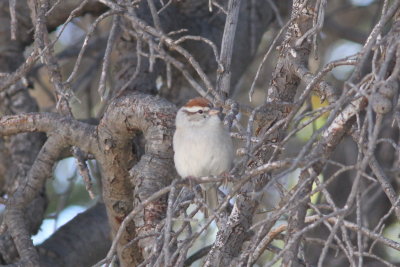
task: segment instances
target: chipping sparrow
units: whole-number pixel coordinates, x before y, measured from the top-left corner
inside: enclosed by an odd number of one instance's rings
[[[179,109],[176,118],[176,130],[173,138],[174,158],[175,166],[178,173],[182,178],[193,176],[198,177],[214,175],[219,175],[230,170],[233,160],[233,144],[229,133],[222,123],[220,116],[220,110],[216,108],[212,108],[212,104],[207,99],[200,97],[189,100],[184,107]],[[217,189],[215,185],[208,184],[202,186],[207,205],[212,209],[217,208],[218,204]]]

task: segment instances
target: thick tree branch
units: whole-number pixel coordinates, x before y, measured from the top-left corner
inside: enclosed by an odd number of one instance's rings
[[[88,124],[77,121],[69,117],[62,116],[54,113],[30,113],[11,116],[4,116],[0,118],[0,135],[4,136],[27,132],[44,132],[49,135],[56,135],[63,139],[65,146],[70,146],[74,145],[79,147],[86,152],[90,153],[94,153],[98,152],[96,127]]]
[[[110,231],[107,219],[107,215],[103,204],[97,203],[95,206],[76,216],[76,217],[56,231],[53,235],[42,244],[38,248],[41,266],[73,266],[80,267],[91,266],[101,259],[105,255],[111,244]]]
[[[20,264],[27,266],[39,266],[39,257],[33,245],[25,218],[25,208],[40,192],[43,187],[45,180],[52,176],[52,168],[63,148],[63,144],[59,137],[52,137],[47,140],[29,171],[24,187],[21,185],[11,197],[7,201],[7,207],[5,213],[4,220],[13,239],[20,257]]]
[[[170,183],[171,179],[174,174],[172,159],[172,149],[171,144],[175,113],[175,106],[162,99],[142,94],[133,93],[124,95],[114,100],[109,106],[99,125],[98,129],[101,152],[95,155],[104,168],[103,195],[107,209],[112,232],[114,236],[120,227],[122,221],[132,209],[133,197],[133,189],[139,203],[159,189]],[[137,243],[123,247],[139,233],[152,230],[163,217],[165,213],[165,198],[156,201],[144,210],[143,217],[136,222],[136,227],[131,220],[120,239],[120,243],[117,250],[123,265],[132,262],[140,262],[142,257]],[[131,171],[132,181],[129,180],[128,169],[132,167],[135,161],[132,154],[132,143],[133,135],[143,132],[146,143],[145,153]],[[143,251],[148,251],[151,244],[139,244]]]
[[[8,138],[0,137],[1,141],[0,152],[1,165],[5,168],[1,171],[0,178],[0,196],[9,196],[13,194],[17,188],[22,187],[27,184],[27,174],[37,155],[44,141],[44,135],[36,133],[34,134],[22,134]],[[25,33],[27,23],[29,24],[29,16],[18,16],[19,13],[24,14],[28,14],[28,8],[19,1],[12,1],[11,12],[11,17],[13,17],[11,24],[5,7],[8,1],[3,1],[0,5],[0,22],[1,26],[0,43],[0,71],[3,75],[0,78],[0,88],[5,82],[5,77],[14,71],[24,60],[23,56],[24,44],[23,44],[27,37]],[[0,115],[25,113],[38,111],[38,106],[35,100],[29,94],[27,88],[26,80],[24,79],[20,82],[14,83],[8,92],[1,92],[0,97]],[[44,186],[40,187],[40,194],[35,195],[33,199],[23,208],[25,224],[29,234],[36,233],[42,221],[47,204],[46,196],[43,194]],[[0,219],[0,262],[9,263],[16,261],[18,254],[11,235],[9,231],[4,231],[7,226],[2,215]],[[10,40],[10,28],[14,40]]]

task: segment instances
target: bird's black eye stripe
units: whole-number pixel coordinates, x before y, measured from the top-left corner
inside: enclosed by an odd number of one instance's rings
[[[199,110],[197,111],[199,114],[203,114],[203,110]]]

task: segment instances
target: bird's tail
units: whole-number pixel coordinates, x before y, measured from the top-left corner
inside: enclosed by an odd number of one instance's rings
[[[209,209],[210,209],[213,211],[215,211],[218,207],[219,206],[218,199],[218,190],[216,186],[214,185],[211,186],[206,188],[203,188],[203,196]],[[203,212],[206,218],[208,218],[208,212],[207,208],[204,208]]]

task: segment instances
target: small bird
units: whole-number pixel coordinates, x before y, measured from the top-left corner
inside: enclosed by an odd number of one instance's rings
[[[176,118],[176,130],[173,137],[174,159],[176,169],[178,173],[182,178],[191,177],[216,176],[225,173],[231,169],[233,161],[233,144],[229,132],[224,126],[221,119],[220,109],[214,108],[210,101],[202,97],[198,97],[190,100],[182,107],[178,110]],[[204,197],[208,206],[213,210],[218,207],[218,202],[217,189],[215,185],[207,184],[202,185]]]

